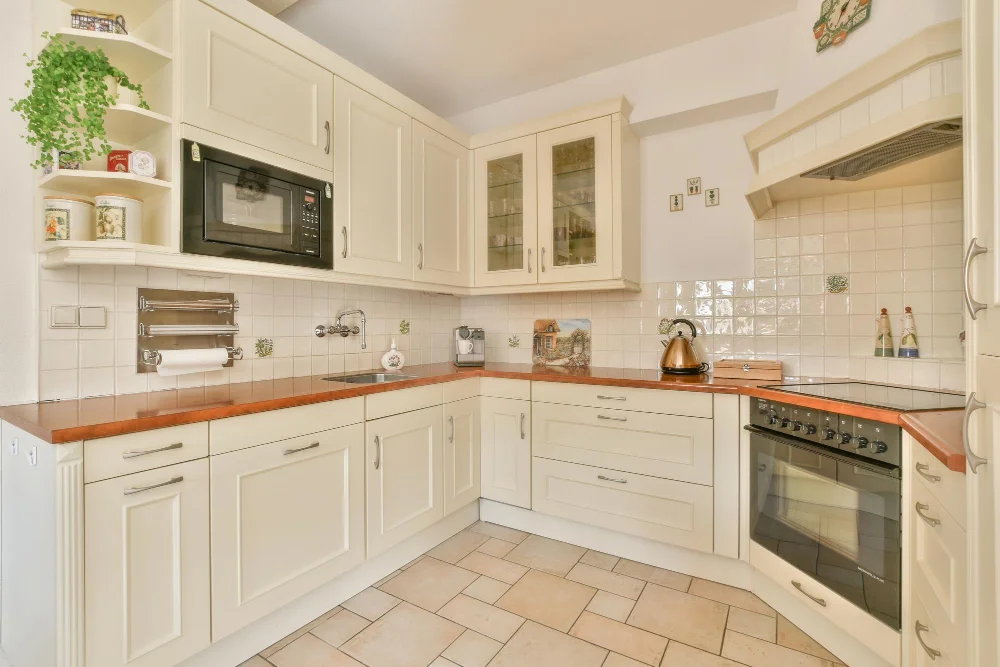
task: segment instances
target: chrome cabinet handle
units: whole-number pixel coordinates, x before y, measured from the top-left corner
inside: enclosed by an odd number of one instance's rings
[[[124,495],[131,495],[182,482],[184,480],[184,476],[176,476],[167,481],[142,487],[129,487],[124,490]]]
[[[543,245],[540,250],[540,272],[546,272],[545,261],[545,255],[546,249]]]
[[[454,416],[449,416],[449,421],[451,433],[450,432],[449,441],[450,443],[454,443],[455,437],[455,427]]]
[[[607,420],[621,422],[626,422],[628,418],[624,417],[612,417],[604,415],[599,414],[596,419],[603,420]]]
[[[381,461],[381,443],[380,436],[376,435],[374,440],[376,448],[376,458],[374,462],[374,467],[376,470],[380,469]]]
[[[532,249],[528,247],[527,252],[527,269],[529,274],[533,272],[533,268],[531,262]]]
[[[807,597],[814,602],[818,604],[823,607],[827,606],[826,600],[814,596],[805,591],[801,583],[797,581],[792,580],[791,582],[794,587],[801,593]]]
[[[423,246],[421,242],[417,247],[418,252],[419,256],[418,263],[418,270],[423,270]]]
[[[627,479],[622,479],[612,478],[602,475],[598,475],[598,479],[604,481],[611,482],[619,484],[627,484]]]
[[[326,140],[325,153],[330,155],[331,149],[332,136],[331,131],[331,125],[329,121],[326,121],[324,125],[326,133]]]
[[[348,233],[347,228],[345,225],[342,229],[343,243],[342,258],[346,258],[348,250]]]
[[[605,400],[625,401],[628,399],[625,397],[611,396],[601,395],[597,395],[596,399]]]
[[[932,527],[935,527],[941,524],[940,520],[929,516],[924,513],[927,510],[929,510],[929,506],[918,501],[915,505],[915,511],[926,523]]]
[[[523,441],[526,437],[525,428],[525,420],[526,416],[525,413],[520,413],[520,437]]]
[[[317,448],[321,445],[318,441],[305,446],[291,449],[286,449],[283,451],[283,455],[289,455],[304,451],[311,449]]]
[[[921,633],[929,631],[929,627],[923,624],[919,620],[915,622],[915,635],[920,645],[932,661],[941,656],[941,652],[928,646],[924,641]]]
[[[978,312],[987,308],[986,304],[975,300],[972,296],[972,288],[970,284],[972,260],[976,257],[987,252],[987,248],[979,245],[976,238],[973,238],[967,251],[964,262],[964,297],[967,308],[972,319],[976,321]]]
[[[972,414],[976,411],[986,407],[986,404],[976,398],[976,393],[972,392],[967,401],[964,414],[962,430],[962,440],[965,453],[970,467],[973,473],[977,474],[978,467],[988,462],[988,459],[979,456],[972,451],[969,435],[969,426]]]
[[[159,448],[144,450],[137,450],[122,452],[122,459],[129,459],[166,451],[179,449],[183,447],[183,442],[178,442]]]
[[[919,474],[927,480],[932,483],[936,483],[941,481],[941,477],[937,475],[929,474],[927,471],[931,468],[926,464],[920,463],[916,463],[915,468],[917,473]]]

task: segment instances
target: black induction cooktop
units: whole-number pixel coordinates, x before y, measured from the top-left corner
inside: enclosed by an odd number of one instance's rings
[[[903,411],[938,410],[963,407],[966,398],[962,395],[932,390],[895,386],[873,383],[847,381],[839,382],[775,385],[764,387],[773,390],[817,397],[874,407]]]

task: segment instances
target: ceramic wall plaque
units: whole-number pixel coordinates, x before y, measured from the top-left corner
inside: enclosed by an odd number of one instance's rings
[[[687,195],[692,196],[697,195],[701,193],[701,177],[695,177],[693,178],[687,178]]]
[[[533,363],[547,366],[584,367],[591,365],[591,323],[589,319],[535,319],[533,343]]]
[[[831,46],[836,46],[842,44],[851,32],[866,22],[870,16],[873,0],[823,0],[821,7],[820,19],[815,23],[813,28],[814,36],[817,41],[816,51],[821,52]]]

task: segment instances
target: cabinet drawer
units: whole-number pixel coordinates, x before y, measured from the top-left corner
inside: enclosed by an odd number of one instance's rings
[[[909,620],[903,628],[904,664],[910,667],[959,667],[965,665],[963,647],[949,645],[924,605],[918,594],[912,593],[910,605],[911,609]],[[931,655],[927,650],[940,652],[940,655]]]
[[[209,422],[203,422],[105,438],[84,441],[84,482],[89,483],[208,456],[209,446]]]
[[[661,479],[603,468],[549,460],[535,457],[532,466],[532,510],[655,540],[707,552],[713,552],[713,493],[710,487]]]
[[[481,394],[485,396],[523,400],[531,400],[531,382],[526,380],[519,380],[503,378],[482,377],[481,380]]]
[[[652,389],[643,389],[562,383],[532,382],[532,396],[534,401],[541,402],[594,407],[708,418],[713,417],[712,404],[712,394],[705,393]]]
[[[964,529],[966,525],[966,475],[962,473],[951,471],[932,455],[922,446],[911,438],[906,438],[912,449],[911,465],[914,466],[908,471],[912,478],[920,482],[958,523]]]
[[[370,395],[366,397],[366,420],[380,419],[388,416],[410,412],[442,404],[444,393],[444,384],[438,384],[389,391]]]
[[[443,403],[450,403],[480,396],[480,378],[475,377],[446,383],[442,385],[443,399]]]
[[[532,426],[533,453],[537,456],[711,486],[713,474],[713,422],[707,419],[542,403],[534,403]]]
[[[210,423],[210,450],[212,455],[228,452],[311,433],[316,433],[364,421],[364,398],[358,397],[217,420]]]

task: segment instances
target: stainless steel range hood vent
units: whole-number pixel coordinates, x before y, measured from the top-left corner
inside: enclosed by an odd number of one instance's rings
[[[961,144],[962,138],[962,118],[932,123],[915,129],[846,156],[800,175],[805,178],[856,181],[866,177],[943,151]]]

